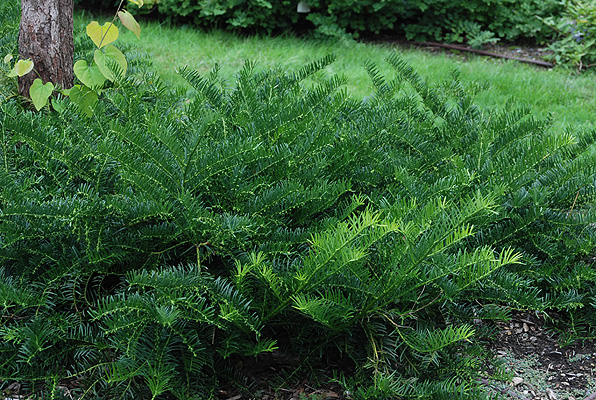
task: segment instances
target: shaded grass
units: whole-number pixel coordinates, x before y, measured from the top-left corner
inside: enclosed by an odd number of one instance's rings
[[[549,70],[513,61],[474,56],[464,59],[443,53],[437,56],[421,50],[406,49],[388,45],[377,45],[347,42],[309,40],[292,37],[240,37],[227,32],[217,31],[206,33],[188,26],[174,27],[154,22],[141,22],[142,28],[141,41],[128,31],[122,33],[120,41],[128,44],[132,44],[151,54],[156,69],[165,81],[171,84],[186,84],[177,74],[176,69],[186,65],[206,74],[218,63],[221,68],[221,76],[231,79],[247,59],[256,61],[259,68],[268,68],[281,65],[285,68],[294,69],[333,52],[338,60],[326,70],[326,74],[343,74],[349,78],[347,89],[352,96],[362,98],[371,92],[370,81],[362,65],[367,59],[377,64],[382,72],[389,76],[394,75],[383,59],[391,52],[396,51],[428,81],[439,82],[448,78],[454,69],[460,70],[463,82],[488,82],[490,89],[477,97],[481,106],[500,107],[512,98],[516,99],[530,106],[534,114],[543,117],[552,116],[555,130],[570,127],[585,129],[596,127],[594,120],[596,109],[596,80],[594,74],[577,75],[566,70]],[[89,21],[89,17],[79,15],[80,21]]]

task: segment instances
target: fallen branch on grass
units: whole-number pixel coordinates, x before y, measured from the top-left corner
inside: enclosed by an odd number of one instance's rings
[[[547,62],[538,60],[534,60],[522,58],[518,58],[506,55],[499,54],[486,51],[469,48],[468,47],[450,44],[446,44],[435,42],[411,42],[414,44],[424,46],[438,47],[468,52],[484,55],[488,56],[513,60],[520,62],[529,63],[545,67],[550,68],[554,67],[554,64]]]

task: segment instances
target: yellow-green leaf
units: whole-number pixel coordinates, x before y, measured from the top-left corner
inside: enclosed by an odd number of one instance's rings
[[[19,76],[20,77],[25,75],[30,72],[33,68],[34,64],[32,60],[20,60],[15,63],[15,64],[13,68],[8,75],[10,77],[15,77]]]
[[[79,85],[74,85],[69,91],[69,96],[72,102],[76,104],[81,110],[84,114],[90,117],[93,115],[93,109],[98,100],[98,93],[87,87]]]
[[[144,1],[142,0],[128,0],[131,2],[135,4],[140,8],[144,5]]]
[[[123,75],[125,75],[127,70],[127,61],[123,53],[119,49],[112,45],[108,45],[105,49],[105,53],[100,50],[96,50],[94,54],[94,60],[102,74],[111,81],[114,81],[115,78],[112,71],[106,63],[106,60],[111,60],[117,64],[122,70]]]
[[[125,10],[121,11],[118,11],[118,16],[123,25],[131,31],[140,39],[141,26],[140,28],[140,26],[132,14]]]
[[[43,84],[42,79],[37,78],[33,82],[30,88],[30,96],[33,103],[35,107],[38,111],[46,105],[54,89],[54,85],[50,82]]]
[[[101,87],[105,83],[106,77],[102,73],[97,65],[93,64],[90,67],[85,60],[78,60],[74,65],[73,69],[75,74],[80,81],[86,86],[92,88]]]
[[[5,64],[11,63],[10,62],[13,58],[12,53],[11,55],[10,53],[6,55],[3,60]]]
[[[118,28],[113,24],[111,22],[107,22],[101,27],[97,21],[92,21],[86,28],[86,32],[87,34],[98,48],[105,46],[113,42],[118,38],[119,32]]]

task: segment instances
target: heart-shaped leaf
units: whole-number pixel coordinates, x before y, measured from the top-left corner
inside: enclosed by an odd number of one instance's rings
[[[102,74],[111,81],[114,81],[114,76],[109,66],[109,61],[107,65],[106,63],[107,60],[111,60],[119,66],[122,70],[122,74],[125,75],[127,70],[127,61],[123,53],[119,49],[112,45],[108,45],[105,49],[105,53],[100,50],[96,50],[94,54],[94,60]]]
[[[119,32],[118,28],[111,22],[107,22],[101,27],[97,21],[92,21],[86,28],[86,32],[87,34],[98,48],[105,46],[113,42],[118,38]]]
[[[80,81],[86,86],[91,88],[100,87],[105,83],[106,77],[102,73],[97,65],[93,64],[90,67],[85,60],[78,60],[74,65],[73,69],[75,74]]]
[[[37,78],[33,82],[30,88],[30,96],[33,103],[35,107],[38,111],[42,109],[47,103],[49,98],[53,92],[55,86],[50,82],[45,83],[44,85],[41,79]]]
[[[68,94],[72,102],[76,104],[81,110],[84,114],[90,117],[93,115],[93,109],[98,100],[98,93],[87,87],[79,85],[75,85],[69,90]]]
[[[139,8],[143,6],[144,5],[144,1],[142,0],[128,0],[131,2],[137,5]]]
[[[15,77],[19,76],[20,77],[25,75],[30,72],[33,68],[34,64],[32,60],[20,60],[15,63],[15,64],[12,70],[9,72],[8,77]]]
[[[132,14],[125,10],[121,11],[118,11],[118,16],[123,25],[131,31],[140,39],[141,26],[140,28],[140,26]]]

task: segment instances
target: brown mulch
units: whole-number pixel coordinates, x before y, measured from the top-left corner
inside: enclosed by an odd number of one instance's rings
[[[509,322],[496,322],[498,328],[495,340],[486,345],[503,363],[504,368],[508,370],[514,375],[514,379],[506,385],[509,398],[533,400],[553,400],[558,399],[583,400],[596,391],[596,341],[577,342],[566,346],[561,346],[558,336],[548,325],[542,316],[530,313],[516,313]]]

